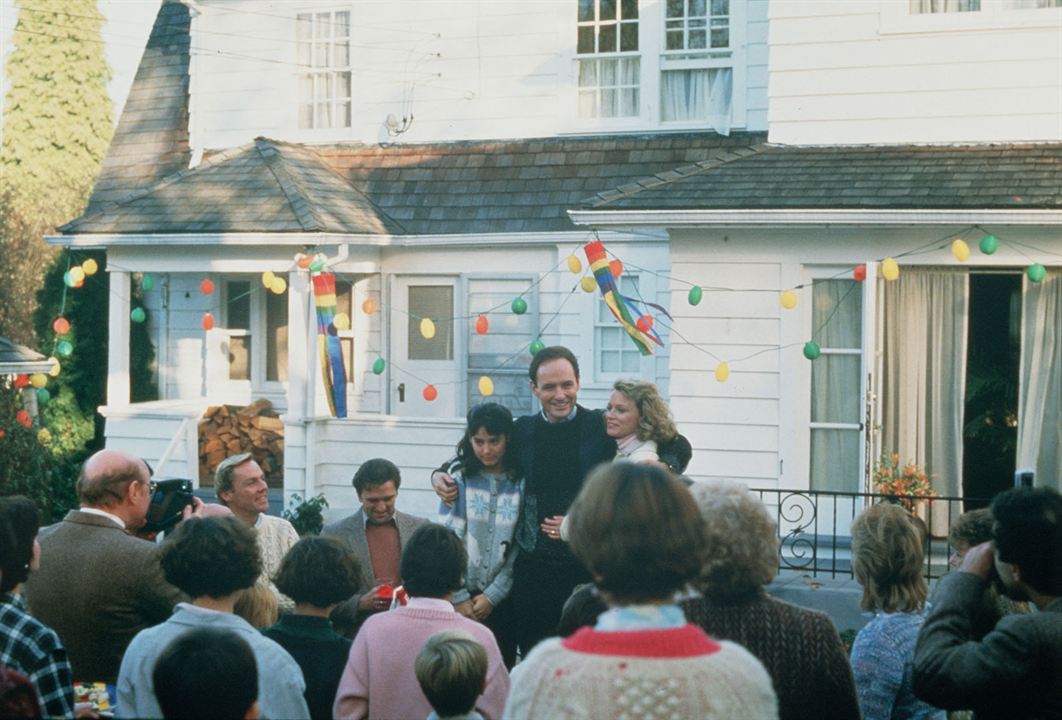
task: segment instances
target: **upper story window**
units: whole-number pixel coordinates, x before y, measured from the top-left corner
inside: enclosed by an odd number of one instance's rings
[[[579,118],[613,118],[636,117],[640,114],[640,100],[639,13],[638,0],[579,0],[577,34]]]
[[[296,18],[297,62],[300,67],[298,82],[298,120],[300,129],[351,127],[350,13],[346,11],[324,11],[309,13],[299,13]]]
[[[1017,10],[1024,10],[1062,7],[1062,0],[910,0],[909,10],[911,14],[928,14],[974,12],[990,12]]]
[[[710,48],[730,48],[729,29],[729,0],[667,0],[665,27],[665,51],[706,50]]]
[[[667,0],[665,8],[664,33],[664,48],[661,55],[660,118],[662,122],[707,122],[721,132],[728,132],[731,122],[731,100],[733,92],[733,75],[730,30],[730,0]]]

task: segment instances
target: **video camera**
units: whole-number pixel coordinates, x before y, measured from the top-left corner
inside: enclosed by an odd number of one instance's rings
[[[184,507],[194,505],[193,494],[193,484],[189,479],[162,479],[155,482],[155,488],[147,514],[146,523],[141,532],[156,533],[169,531],[182,519]]]

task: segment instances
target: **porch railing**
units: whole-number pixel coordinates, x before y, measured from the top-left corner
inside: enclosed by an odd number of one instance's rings
[[[927,530],[924,567],[927,580],[946,575],[952,549],[947,540],[947,534],[954,521],[966,509],[988,505],[988,500],[945,496],[928,497],[924,496],[898,497],[884,494],[753,488],[751,492],[756,493],[776,519],[780,541],[779,569],[799,572],[813,576],[853,577],[850,528],[853,520],[868,506],[881,502],[899,502],[924,522]]]

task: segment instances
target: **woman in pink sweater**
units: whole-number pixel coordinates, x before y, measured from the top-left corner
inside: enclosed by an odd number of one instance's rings
[[[657,468],[645,465],[621,463],[601,467],[589,478],[569,511],[572,551],[589,570],[598,589],[609,606],[593,628],[585,627],[568,638],[543,640],[515,670],[504,718],[600,718],[637,717],[645,719],[683,717],[717,720],[738,718],[777,719],[777,703],[770,679],[760,662],[737,644],[710,639],[700,628],[687,623],[673,596],[700,572],[705,538],[704,522],[684,484]]]
[[[494,636],[488,628],[457,613],[451,602],[452,594],[462,587],[462,577],[468,562],[464,546],[453,532],[441,525],[430,524],[418,528],[406,543],[402,553],[401,576],[410,598],[408,604],[370,617],[362,626],[355,639],[340,681],[332,713],[339,719],[424,719],[433,711],[420,687],[414,669],[415,659],[429,638],[441,630],[462,629],[485,647],[488,659],[486,686],[474,708],[486,718],[500,718],[509,688],[509,678]]]

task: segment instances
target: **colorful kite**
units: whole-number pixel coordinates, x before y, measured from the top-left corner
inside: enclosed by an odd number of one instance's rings
[[[589,264],[606,304],[643,355],[648,355],[653,353],[651,342],[663,347],[663,343],[651,324],[651,318],[638,311],[636,304],[654,308],[670,319],[672,318],[662,306],[642,300],[624,296],[618,291],[602,241],[593,241],[583,247]]]
[[[334,417],[346,417],[346,378],[341,345],[334,322],[337,306],[334,274],[321,272],[312,275],[318,334],[318,348],[323,380],[330,410]]]

